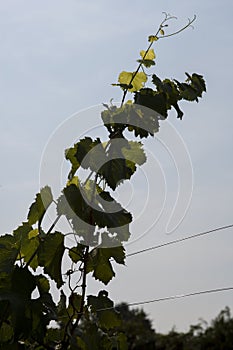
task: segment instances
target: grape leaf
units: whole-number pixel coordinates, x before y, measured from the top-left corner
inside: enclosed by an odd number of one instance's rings
[[[23,258],[25,262],[26,262],[30,261],[30,266],[35,270],[38,266],[38,264],[37,255],[35,255],[31,262],[31,257],[38,247],[40,242],[39,239],[38,233],[38,229],[33,230],[31,225],[27,222],[26,223],[24,222],[23,224],[19,226],[16,230],[13,231],[13,233],[18,242],[19,247],[20,251],[18,255],[18,259]]]
[[[16,241],[14,236],[6,234],[7,235],[1,236],[0,237],[0,248],[1,252],[0,257],[0,273],[2,272],[11,273],[13,270],[15,261],[16,261],[18,255],[19,249],[17,246]]]
[[[133,141],[129,141],[129,147],[124,147],[122,148],[122,152],[125,158],[136,164],[141,165],[145,163],[146,161],[146,156],[144,151],[142,147],[143,147],[143,144],[140,142]]]
[[[130,179],[133,174],[136,170],[136,167],[134,163],[127,163],[126,159],[125,159],[119,158],[121,159],[112,159],[106,162],[105,163],[99,170],[99,174],[103,176],[107,183],[111,188],[111,189],[115,190],[117,186],[121,184],[123,180]]]
[[[138,60],[137,61],[137,62],[143,64],[146,68],[150,68],[150,67],[155,65],[155,62],[153,60],[145,59],[140,59]]]
[[[65,248],[64,245],[64,236],[59,232],[55,232],[45,236],[39,247],[38,254],[38,265],[44,267],[44,271],[57,283],[58,288],[62,287],[63,282],[61,272],[61,264]]]
[[[133,92],[139,91],[144,85],[144,84],[147,80],[147,77],[145,73],[143,72],[137,72],[139,73],[132,72],[128,72],[125,71],[121,72],[118,78],[119,83],[122,84],[128,84],[126,85],[132,84],[133,87],[129,89],[128,90],[128,91]],[[133,77],[133,81],[132,79]]]
[[[158,92],[153,90],[149,88],[144,88],[135,94],[135,103],[144,106],[153,110],[164,117],[165,119],[167,116],[167,107],[166,102],[167,104],[166,94],[163,92]]]
[[[111,261],[112,257],[116,262],[120,264],[124,264],[125,256],[125,252],[123,246],[111,247],[103,247],[99,246],[95,248],[89,253],[90,259],[92,264],[93,276],[95,279],[99,280],[105,284],[108,284],[111,279],[115,276],[115,272],[113,270]],[[103,246],[105,246],[106,241],[106,237],[104,243],[103,241]]]
[[[77,161],[84,169],[88,169],[88,168],[93,171],[97,171],[101,164],[105,162],[105,151],[101,142],[99,138],[93,141],[90,137],[85,137],[85,138],[81,140],[76,144],[77,148],[77,150],[75,154],[75,157]]]
[[[74,146],[70,148],[65,150],[65,158],[71,162],[72,166],[70,171],[68,175],[68,178],[71,179],[73,179],[72,178],[80,166],[80,164],[77,159],[75,155],[76,155],[77,151],[77,149],[78,145],[76,143]]]
[[[59,215],[65,215],[72,223],[76,231],[76,233],[84,236],[84,243],[87,245],[96,244],[96,237],[88,238],[89,235],[94,233],[96,225],[102,228],[108,227],[109,232],[114,232],[118,234],[120,240],[128,240],[129,236],[129,224],[132,220],[131,214],[122,208],[119,203],[113,201],[115,200],[108,196],[112,203],[107,202],[103,197],[106,193],[98,193],[98,201],[102,205],[97,208],[93,199],[92,205],[85,191],[80,192],[80,188],[73,184],[72,184],[63,189],[63,195],[58,200],[57,211]],[[85,223],[89,224],[88,228],[89,232],[87,231],[87,227],[85,227]],[[112,212],[111,208],[114,204],[114,212]],[[97,193],[94,193],[95,197]],[[90,230],[92,227],[92,233]]]
[[[74,247],[69,249],[69,255],[71,259],[74,263],[78,263],[77,262],[82,260],[84,256],[84,254],[85,246],[81,244],[76,244],[78,245]]]
[[[149,49],[151,50],[147,50],[149,51],[147,52],[143,50],[140,51],[140,54],[143,60],[152,60],[152,61],[154,60],[156,56],[154,50],[155,49]]]
[[[27,216],[28,222],[31,226],[32,225],[41,220],[43,217],[48,207],[49,207],[53,200],[53,198],[50,187],[49,186],[45,186],[45,187],[41,189],[40,193],[37,194],[35,200],[29,209],[28,218]]]
[[[149,43],[150,42],[154,42],[158,40],[158,37],[154,35],[150,35],[148,38]]]
[[[44,294],[49,292],[50,288],[49,280],[44,276],[42,275],[36,275],[38,276],[34,276],[36,277],[36,281],[37,287],[39,291],[40,295]]]
[[[88,295],[87,300],[88,306],[92,306],[91,307],[92,312],[96,313],[98,320],[99,326],[102,328],[109,330],[109,329],[113,329],[120,326],[121,322],[119,315],[114,309],[113,307],[113,303],[108,297],[108,293],[103,290],[99,292],[97,297],[92,295]]]

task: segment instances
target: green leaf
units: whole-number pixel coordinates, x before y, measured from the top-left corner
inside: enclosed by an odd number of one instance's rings
[[[1,325],[0,330],[0,349],[2,344],[3,347],[3,343],[10,343],[13,338],[14,332],[13,333],[13,328],[7,323],[3,322]]]
[[[69,255],[71,259],[74,263],[78,263],[77,262],[82,260],[84,256],[84,254],[85,246],[81,244],[78,244],[78,245],[69,249]]]
[[[129,239],[129,224],[132,220],[132,215],[121,207],[107,192],[103,192],[99,193],[95,191],[94,196],[98,196],[92,203],[91,205],[88,193],[86,193],[75,185],[71,184],[63,190],[63,195],[59,198],[57,207],[58,215],[65,215],[71,222],[77,234],[83,237],[85,245],[96,245],[98,241],[94,233],[96,224],[101,228],[107,227],[110,233],[111,232],[117,233],[120,241]],[[96,207],[94,202],[98,202],[101,206]],[[85,223],[89,224],[88,229]],[[107,195],[108,201],[105,200]]]
[[[92,263],[93,269],[93,276],[95,279],[100,281],[106,285],[108,284],[111,279],[115,276],[115,272],[113,270],[109,257],[104,254],[104,248],[96,248],[91,251],[90,255]]]
[[[118,350],[128,350],[128,346],[127,337],[125,333],[119,333],[118,332],[117,337],[116,342],[117,340],[117,346]]]
[[[77,168],[77,164],[83,168],[85,169],[89,169],[93,171],[97,171],[100,166],[105,160],[105,151],[101,142],[99,138],[93,141],[90,137],[84,137],[86,138],[80,140],[74,147],[75,148],[71,149],[72,157],[70,155],[70,159],[72,162],[72,168],[69,177],[73,176]]]
[[[26,308],[30,306],[31,295],[33,291],[36,287],[36,279],[29,270],[25,267],[20,267],[16,265],[13,270],[9,277],[8,284],[9,282],[8,288],[1,288],[0,293],[0,300],[4,300],[8,302],[10,306],[10,321],[14,330],[14,336],[16,340],[19,337],[26,336],[31,332],[30,321],[26,316]]]
[[[178,81],[174,79],[177,85],[180,92],[180,97],[183,99],[190,101],[194,101],[198,102],[198,97],[202,97],[202,93],[206,91],[206,87],[205,82],[202,76],[198,74],[194,73],[193,73],[191,77],[188,73],[185,73],[188,78],[186,81],[189,83],[181,83]]]
[[[44,276],[43,275],[39,275],[37,276],[36,277],[36,281],[37,285],[40,295],[44,294],[49,292],[50,288],[49,280]]]
[[[1,236],[0,237],[0,248],[1,252],[0,257],[0,273],[3,272],[10,273],[13,271],[14,265],[18,255],[19,249],[17,246],[16,240],[14,236],[6,234],[7,235]]]
[[[64,252],[65,249],[64,244],[64,236],[60,232],[56,232],[50,234],[45,237],[43,241],[40,245],[38,252],[38,260],[39,266],[44,267],[44,272],[48,274],[57,284],[59,289],[63,283],[61,271],[61,265]]]
[[[50,205],[52,203],[53,199],[50,187],[46,186],[45,187],[41,189],[40,193],[37,194],[35,200],[31,206],[29,210],[28,217],[27,216],[28,222],[31,226],[32,225],[36,223],[38,221],[42,220],[43,217],[47,209]]]
[[[154,50],[155,49],[151,49],[147,51],[147,52],[143,50],[140,51],[140,54],[143,60],[152,60],[152,61],[154,60],[156,56]]]
[[[129,141],[129,147],[126,147],[122,148],[122,152],[125,158],[136,164],[141,165],[145,163],[146,161],[146,156],[144,150],[142,149],[143,145],[141,142],[131,141]]]
[[[150,67],[155,65],[155,62],[152,60],[146,59],[142,60],[144,59],[140,59],[138,60],[137,61],[137,62],[143,64],[146,68],[150,68]]]
[[[125,256],[125,252],[123,246],[111,247],[110,248],[106,247],[102,248],[101,246],[98,247],[93,249],[89,254],[92,263],[93,273],[93,277],[98,280],[99,280],[105,284],[108,284],[111,279],[115,276],[115,271],[114,273],[111,262],[112,257],[116,262],[120,264],[124,264]],[[102,243],[105,245],[106,241]]]
[[[104,290],[99,292],[98,296],[89,295],[87,299],[88,305],[88,306],[92,306],[91,307],[92,312],[96,313],[98,320],[99,326],[102,328],[109,330],[109,329],[113,329],[121,325],[121,321],[119,316],[116,312],[113,307],[113,303],[108,297],[108,293]]]
[[[72,166],[71,171],[69,173],[68,178],[71,179],[74,175],[80,166],[80,164],[77,159],[75,155],[76,155],[78,146],[76,143],[73,148],[72,146],[71,148],[65,150],[65,158],[71,162]]]
[[[77,187],[74,183],[65,187],[63,191],[63,195],[60,196],[58,200],[57,211],[58,215],[65,215],[71,222],[76,234],[80,236],[84,236],[85,239],[87,239],[87,236],[93,233],[95,229],[95,224],[93,220],[89,220],[92,218],[92,213],[94,209],[88,204],[90,201],[84,187],[80,183]],[[89,245],[90,242],[84,242]],[[87,224],[89,225],[87,229]]]
[[[28,262],[33,254],[37,249],[40,243],[39,239],[38,230],[38,229],[33,230],[31,225],[27,222],[25,223],[24,223],[15,230],[14,229],[13,234],[18,242],[19,248],[20,250],[18,255],[18,259],[23,258],[25,262]],[[38,266],[38,264],[37,255],[35,255],[29,265],[35,270]]]
[[[69,298],[69,305],[67,309],[67,313],[68,313],[70,317],[74,317],[76,314],[76,312],[79,312],[81,307],[82,300],[82,296],[79,294],[72,292]]]
[[[126,159],[120,158],[116,158],[108,161],[99,169],[99,174],[101,174],[104,178],[109,186],[114,190],[125,180],[130,179],[136,170],[136,168],[135,164],[131,162],[131,163],[127,162]]]
[[[90,137],[86,137],[79,141],[73,148],[68,150],[66,153],[69,157],[72,163],[72,168],[69,174],[69,179],[72,179],[77,168],[81,166],[85,169],[89,169],[92,171],[97,172],[101,165],[106,162],[106,156],[104,147],[99,138],[93,141]]]
[[[30,299],[31,299],[31,294],[36,287],[36,277],[25,267],[21,267],[15,266],[12,276],[12,292],[14,292],[22,297],[22,301],[26,301]]]
[[[198,73],[193,73],[191,77],[186,71],[185,75],[186,74],[188,78],[188,82],[189,80],[193,86],[201,93],[202,92],[206,92],[206,85],[202,75],[196,74]]]
[[[163,92],[158,92],[153,90],[149,88],[144,88],[135,94],[135,103],[146,107],[151,109],[161,115],[165,118],[167,117],[167,101],[166,94]],[[150,122],[153,125],[149,117],[148,119],[148,126],[150,126]],[[157,122],[155,118],[155,123],[156,121],[158,126],[158,120],[157,118]],[[158,119],[158,114],[157,117]]]
[[[127,85],[132,84],[133,87],[129,89],[130,92],[134,92],[138,91],[143,87],[145,82],[147,81],[147,77],[145,73],[143,72],[134,73],[136,72],[128,72],[124,71],[122,72],[121,72],[118,78],[118,82],[121,84],[125,84]]]
[[[158,37],[154,35],[150,35],[148,38],[149,43],[150,42],[154,42],[158,40],[159,38]]]
[[[160,34],[162,35],[166,34],[165,33],[163,29],[160,29]]]

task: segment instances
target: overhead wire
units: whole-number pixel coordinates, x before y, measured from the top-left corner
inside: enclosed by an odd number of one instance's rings
[[[167,246],[175,244],[192,239],[204,236],[209,234],[215,232],[222,230],[227,230],[225,229],[233,228],[233,224],[229,224],[231,225],[227,225],[219,227],[206,231],[201,232],[187,237],[183,237],[175,240],[159,244],[159,245],[154,246],[146,248],[141,250],[126,254],[126,257],[129,257],[146,252],[157,249]]]
[[[138,306],[148,304],[159,302],[172,300],[186,298],[194,296],[202,295],[207,294],[211,294],[215,293],[224,292],[228,291],[233,290],[233,286],[228,286],[230,287],[223,287],[212,289],[198,291],[185,294],[180,294],[171,296],[156,298],[156,299],[141,301],[129,303],[126,304],[130,307],[134,306]],[[111,307],[98,309],[95,311],[103,311],[113,309],[117,309],[117,306],[113,306]]]

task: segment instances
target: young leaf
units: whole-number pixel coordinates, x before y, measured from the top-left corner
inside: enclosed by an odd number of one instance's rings
[[[156,56],[154,50],[155,49],[150,49],[150,51],[149,49],[147,53],[145,50],[141,50],[140,53],[141,56],[143,60],[152,60],[152,61],[154,60]]]
[[[154,42],[158,40],[158,37],[154,35],[150,35],[148,38],[149,43],[150,42]]]
[[[135,74],[135,72],[128,72],[125,71],[121,72],[118,78],[119,83],[121,84],[125,84],[127,85],[132,84],[133,87],[129,89],[128,90],[128,91],[133,92],[139,91],[144,85],[144,84],[147,80],[147,77],[145,73],[143,72],[139,72]],[[133,77],[133,81],[132,79]]]
[[[160,29],[160,34],[162,35],[166,34],[165,33],[163,29]]]

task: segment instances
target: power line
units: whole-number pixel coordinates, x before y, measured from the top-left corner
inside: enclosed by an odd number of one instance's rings
[[[147,248],[134,252],[127,254],[126,257],[134,256],[135,255],[153,250],[164,247],[170,245],[175,244],[188,240],[195,238],[197,238],[211,233],[226,229],[232,228],[233,227],[233,224],[223,226],[206,231],[191,235],[192,236],[186,237],[167,242],[151,247]]]
[[[222,292],[226,291],[233,290],[233,286],[229,287],[225,287],[213,289],[206,290],[188,293],[189,294],[183,294],[165,297],[155,299],[146,301],[131,303],[127,305],[131,306],[134,306],[147,304],[151,303],[164,301],[177,299],[186,298],[188,297],[200,295],[214,293]]]
[[[200,295],[215,293],[223,292],[233,290],[233,286],[229,286],[231,287],[224,287],[206,290],[205,290],[183,294],[176,295],[165,297],[158,298],[150,300],[135,302],[126,304],[129,306],[136,306],[148,304],[152,303],[165,301],[179,299],[195,296]],[[117,306],[113,306],[113,307],[97,309],[96,311],[102,311],[114,309],[116,308],[117,310]]]

